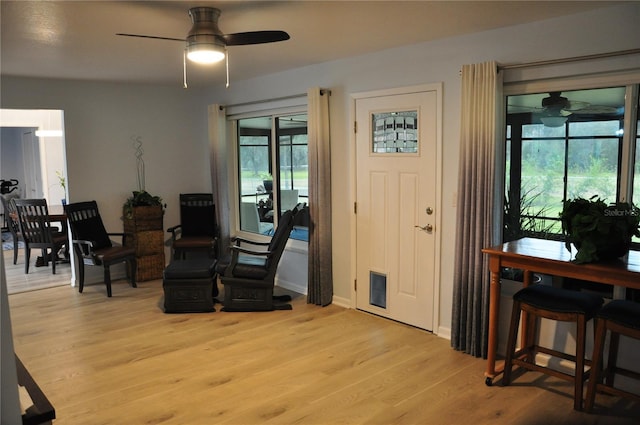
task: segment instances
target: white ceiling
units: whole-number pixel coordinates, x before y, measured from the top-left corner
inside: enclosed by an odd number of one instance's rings
[[[42,1],[17,1],[1,0],[1,74],[35,77],[182,84],[182,42],[115,36],[117,32],[184,38],[191,27],[188,9],[195,6],[213,6],[222,9],[219,25],[224,33],[264,30],[285,30],[292,38],[284,42],[251,46],[229,47],[231,80],[237,81],[262,75],[400,46],[561,16],[615,4],[609,1],[348,1]],[[225,84],[224,63],[211,66],[188,65],[189,86]]]

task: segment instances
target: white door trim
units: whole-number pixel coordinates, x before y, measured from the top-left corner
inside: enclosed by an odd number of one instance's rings
[[[349,118],[348,125],[350,129],[350,166],[352,170],[350,178],[350,203],[351,207],[350,226],[350,255],[353,260],[350,265],[350,278],[351,286],[350,307],[356,310],[356,296],[355,283],[357,272],[356,223],[356,216],[354,208],[357,197],[356,189],[357,177],[356,134],[355,130],[356,114],[356,100],[365,98],[398,95],[429,91],[435,91],[437,97],[436,138],[436,211],[442,211],[442,100],[443,82],[433,83],[355,93],[350,93]],[[433,323],[433,332],[436,336],[439,328],[440,306],[441,243],[442,215],[438,213],[435,225],[437,230],[434,234],[436,239],[435,244],[435,253]]]

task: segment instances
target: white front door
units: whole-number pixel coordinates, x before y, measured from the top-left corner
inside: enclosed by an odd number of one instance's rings
[[[357,263],[356,300],[357,308],[427,330],[433,330],[434,319],[437,231],[437,186],[438,182],[437,161],[439,153],[439,122],[440,85],[410,91],[356,98],[355,111],[356,121],[357,188],[356,203]]]

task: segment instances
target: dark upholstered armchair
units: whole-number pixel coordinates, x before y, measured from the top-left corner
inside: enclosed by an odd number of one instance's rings
[[[64,209],[69,221],[73,239],[73,245],[79,269],[79,292],[83,293],[84,283],[84,265],[102,266],[104,270],[104,280],[107,290],[108,297],[112,296],[110,265],[126,262],[127,264],[132,287],[136,287],[136,271],[137,267],[135,247],[124,247],[126,233],[107,233],[95,201],[67,204]],[[114,245],[109,236],[121,236],[123,245]]]
[[[20,230],[25,246],[25,274],[28,274],[29,270],[31,249],[41,249],[44,265],[47,265],[50,258],[52,266],[52,273],[55,274],[56,262],[59,250],[68,243],[66,231],[60,229],[56,227],[52,227],[46,199],[16,199],[13,200],[20,225]]]
[[[18,199],[20,195],[16,194],[4,194],[0,195],[2,202],[4,214],[8,229],[12,236],[13,242],[13,265],[17,264],[17,259],[19,248],[19,242],[23,240],[16,209],[14,202],[14,199]]]
[[[224,287],[224,311],[266,311],[278,309],[291,309],[291,305],[285,303],[291,299],[288,295],[278,297],[273,295],[276,271],[295,221],[296,210],[285,212],[281,217],[273,237],[270,242],[261,243],[240,238],[236,238],[232,240],[235,244],[230,247],[231,254],[229,258],[219,261],[216,270]],[[252,245],[252,249],[246,248],[247,244]]]
[[[209,193],[194,193],[192,194],[180,194],[180,224],[166,229],[172,236],[172,250],[174,259],[185,259],[187,252],[198,251],[207,253],[210,258],[217,258],[218,230],[216,221],[215,206],[213,199],[213,195]]]

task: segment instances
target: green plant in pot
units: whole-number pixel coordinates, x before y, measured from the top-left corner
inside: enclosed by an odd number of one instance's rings
[[[127,199],[123,207],[123,212],[126,218],[132,218],[133,212],[134,207],[145,206],[158,206],[163,207],[162,198],[150,194],[144,190],[139,191],[133,191],[132,196]]]
[[[577,198],[565,201],[560,216],[566,248],[570,251],[572,242],[577,251],[574,262],[580,264],[615,259],[623,256],[629,251],[632,236],[640,237],[640,210],[632,204],[624,202],[612,203],[608,204],[597,196],[593,196],[589,199]]]

